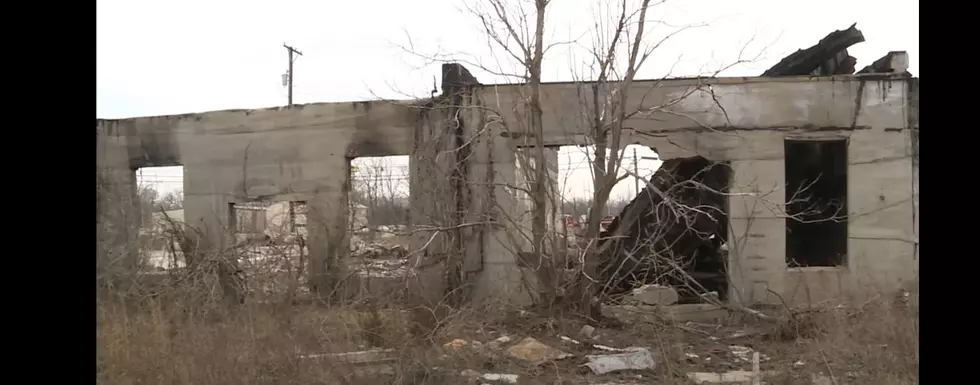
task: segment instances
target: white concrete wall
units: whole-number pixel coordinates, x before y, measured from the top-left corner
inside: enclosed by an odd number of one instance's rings
[[[735,172],[730,221],[732,244],[730,267],[733,301],[779,303],[778,295],[795,304],[836,299],[857,300],[877,292],[887,293],[902,288],[917,279],[916,236],[913,198],[913,177],[909,128],[908,85],[911,80],[889,75],[821,77],[693,79],[635,83],[632,89],[634,107],[657,112],[636,117],[627,124],[636,130],[623,141],[623,145],[636,143],[654,147],[663,159],[700,155],[712,160],[729,160]],[[848,137],[849,186],[848,190],[849,224],[847,264],[841,267],[790,269],[785,263],[784,176],[784,139],[800,137]],[[553,145],[582,144],[587,125],[573,84],[557,84],[544,86],[546,143]],[[509,127],[520,127],[513,108],[522,90],[516,86],[487,86],[482,89],[483,97]]]

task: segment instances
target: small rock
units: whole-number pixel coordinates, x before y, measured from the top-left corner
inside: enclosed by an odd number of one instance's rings
[[[661,306],[674,304],[678,302],[679,298],[677,291],[670,287],[661,285],[649,284],[634,289],[627,299],[628,301],[647,305],[656,305]]]
[[[579,333],[579,335],[580,335],[587,338],[592,338],[593,335],[595,331],[595,328],[589,325],[584,325],[581,329]]]
[[[507,355],[514,358],[529,362],[535,365],[551,361],[573,357],[574,355],[565,352],[551,347],[542,343],[531,337],[527,337],[505,351]]]
[[[502,345],[507,343],[511,341],[511,338],[507,336],[503,336],[495,339],[487,343],[488,347],[494,350],[498,350],[501,349]]]

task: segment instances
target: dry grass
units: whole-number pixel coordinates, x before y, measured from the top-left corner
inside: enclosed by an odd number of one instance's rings
[[[807,313],[808,322],[797,324],[800,338],[784,331],[789,322],[778,325],[751,322],[717,326],[699,325],[709,331],[699,335],[674,325],[648,324],[619,329],[599,328],[594,342],[614,346],[647,346],[662,356],[661,364],[651,373],[594,375],[582,369],[583,354],[597,354],[585,346],[563,343],[557,336],[565,335],[589,342],[575,333],[585,323],[570,317],[557,318],[527,314],[518,317],[517,311],[455,310],[429,337],[410,333],[408,314],[393,307],[370,311],[312,306],[250,305],[231,311],[218,307],[191,309],[186,305],[147,301],[139,305],[124,305],[120,301],[100,300],[97,331],[99,384],[463,384],[456,374],[465,369],[489,372],[522,374],[522,383],[573,384],[618,380],[624,383],[643,383],[653,376],[658,383],[683,384],[687,372],[750,369],[751,365],[711,351],[731,345],[749,346],[769,357],[762,369],[780,372],[765,379],[768,384],[810,384],[814,375],[826,376],[827,384],[911,384],[918,383],[918,310],[874,302],[859,309],[832,309]],[[575,354],[579,357],[539,367],[530,367],[505,357],[466,349],[448,351],[440,345],[455,338],[486,342],[506,334],[516,341],[527,335]],[[390,374],[367,374],[345,364],[300,357],[307,354],[364,350],[378,347],[398,349],[398,356]],[[731,338],[734,331],[760,331],[746,336]],[[691,359],[686,353],[698,354],[699,359]]]
[[[231,308],[224,304],[213,280],[203,279],[165,290],[152,297],[134,297],[132,290],[122,293],[106,293],[98,299],[97,353],[97,382],[104,384],[452,384],[471,383],[459,376],[461,370],[521,374],[521,384],[660,383],[686,385],[688,372],[720,372],[738,369],[749,370],[752,365],[729,354],[730,345],[748,346],[770,358],[761,367],[778,373],[764,378],[767,384],[812,384],[814,376],[824,376],[826,384],[918,384],[918,312],[916,303],[906,306],[887,300],[870,301],[856,308],[824,307],[792,312],[793,316],[770,313],[780,322],[764,322],[736,315],[725,325],[649,323],[620,327],[597,327],[594,340],[577,335],[585,320],[574,315],[538,314],[500,306],[439,311],[436,323],[415,324],[411,316],[425,313],[389,296],[359,301],[357,306],[325,306],[266,298]],[[588,342],[617,347],[646,346],[660,356],[656,370],[646,372],[594,375],[583,368],[584,355],[603,353],[587,346]],[[473,342],[487,343],[500,336],[510,336],[513,343],[529,335],[544,343],[575,354],[575,358],[533,367],[486,349],[473,349]],[[385,373],[371,372],[325,358],[308,358],[312,354],[360,351],[377,348],[396,349],[395,357]],[[471,342],[465,349],[445,349],[443,344],[457,338]],[[563,334],[584,343],[575,345],[559,339]]]

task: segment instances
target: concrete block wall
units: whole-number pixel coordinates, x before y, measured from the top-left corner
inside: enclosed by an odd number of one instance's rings
[[[232,244],[227,227],[231,203],[256,200],[308,202],[311,272],[338,271],[337,261],[347,254],[349,159],[358,156],[411,155],[412,225],[451,226],[451,230],[413,236],[413,249],[428,244],[416,263],[421,266],[453,252],[463,256],[452,273],[469,283],[469,299],[527,301],[529,294],[515,257],[513,218],[519,218],[522,204],[511,188],[517,181],[516,155],[521,124],[522,86],[481,85],[459,65],[443,79],[443,101],[325,103],[259,110],[236,110],[116,120],[98,120],[100,174],[107,176],[104,189],[135,197],[135,168],[150,166],[184,165],[185,222],[206,231],[202,245],[218,251]],[[631,117],[623,143],[653,146],[663,159],[699,155],[718,161],[729,161],[734,171],[731,224],[733,238],[743,237],[731,256],[733,300],[748,302],[774,302],[769,289],[796,302],[895,289],[917,276],[915,207],[911,185],[917,180],[911,160],[911,102],[908,85],[918,81],[889,75],[823,77],[684,79],[632,83],[631,107],[652,112]],[[841,136],[849,138],[849,205],[852,214],[846,267],[793,271],[785,267],[785,222],[779,215],[784,198],[783,141],[790,136]],[[579,84],[557,83],[542,86],[546,146],[588,144]],[[426,270],[417,281],[432,287],[435,299],[446,281],[442,271]],[[130,218],[100,204],[100,214],[122,228]],[[130,240],[117,237],[106,242],[118,248]],[[803,281],[810,290],[798,290]],[[672,113],[660,111],[667,104]]]
[[[627,134],[623,145],[636,143],[654,147],[663,159],[700,155],[713,160],[730,162],[734,174],[730,207],[730,236],[735,244],[730,259],[732,301],[778,303],[781,296],[791,303],[815,303],[830,299],[858,300],[878,292],[890,292],[906,287],[917,278],[917,261],[913,193],[909,106],[917,96],[909,97],[909,86],[918,80],[881,74],[856,76],[764,78],[681,79],[652,83],[636,82],[630,91],[645,97],[629,98],[638,108],[656,111],[628,122],[634,131]],[[849,208],[848,260],[844,267],[789,269],[786,264],[784,140],[803,137],[848,138]],[[575,84],[550,84],[543,87],[546,145],[586,144],[586,126],[578,115],[582,101]],[[517,86],[496,86],[483,90],[503,106],[516,102],[522,96]],[[502,120],[509,123],[520,122],[520,116],[503,114]],[[657,112],[658,107],[669,104],[673,113]]]
[[[346,255],[347,199],[349,188],[349,159],[357,156],[406,155],[411,152],[415,128],[420,112],[416,102],[377,102],[324,103],[257,110],[232,110],[180,115],[97,121],[102,144],[99,169],[112,175],[113,186],[124,186],[138,167],[184,165],[185,219],[187,225],[201,230],[205,236],[198,238],[198,246],[211,251],[227,250],[233,242],[228,224],[231,216],[230,205],[235,202],[264,201],[306,201],[309,209],[309,247],[312,266],[310,272],[313,279],[324,278],[327,270],[339,272],[340,267],[332,262]]]
[[[737,129],[723,133],[682,134],[671,140],[676,145],[657,143],[662,158],[699,154],[714,160],[730,160],[734,175],[733,195],[730,199],[730,235],[732,252],[729,264],[732,300],[747,303],[780,303],[784,300],[793,304],[817,303],[829,300],[860,300],[876,293],[888,293],[904,288],[917,277],[917,259],[914,255],[917,239],[914,234],[913,177],[910,140],[910,132],[907,128],[907,79],[880,80],[849,77],[825,82],[818,87],[808,85],[789,101],[822,112],[817,116],[833,129],[806,124],[768,129]],[[785,202],[785,158],[783,141],[793,138],[848,138],[848,206],[849,210],[848,255],[844,266],[828,267],[788,268],[785,262],[786,250],[785,214],[782,206]],[[757,120],[789,121],[791,117],[777,115],[786,112],[809,116],[815,113],[811,110],[764,110],[757,119],[731,114],[732,108],[728,110],[733,120]],[[814,104],[813,99],[840,103],[836,106]],[[764,113],[776,115],[767,118]]]

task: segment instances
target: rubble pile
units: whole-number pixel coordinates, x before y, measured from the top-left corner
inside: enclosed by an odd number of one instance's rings
[[[408,262],[407,258],[389,259],[352,258],[348,265],[351,270],[362,277],[379,278],[390,278],[405,277],[408,272]]]
[[[406,247],[401,245],[388,245],[380,243],[372,243],[368,244],[362,244],[357,247],[352,247],[351,256],[353,258],[377,259],[384,258],[395,258],[402,259],[406,258],[408,251]]]

